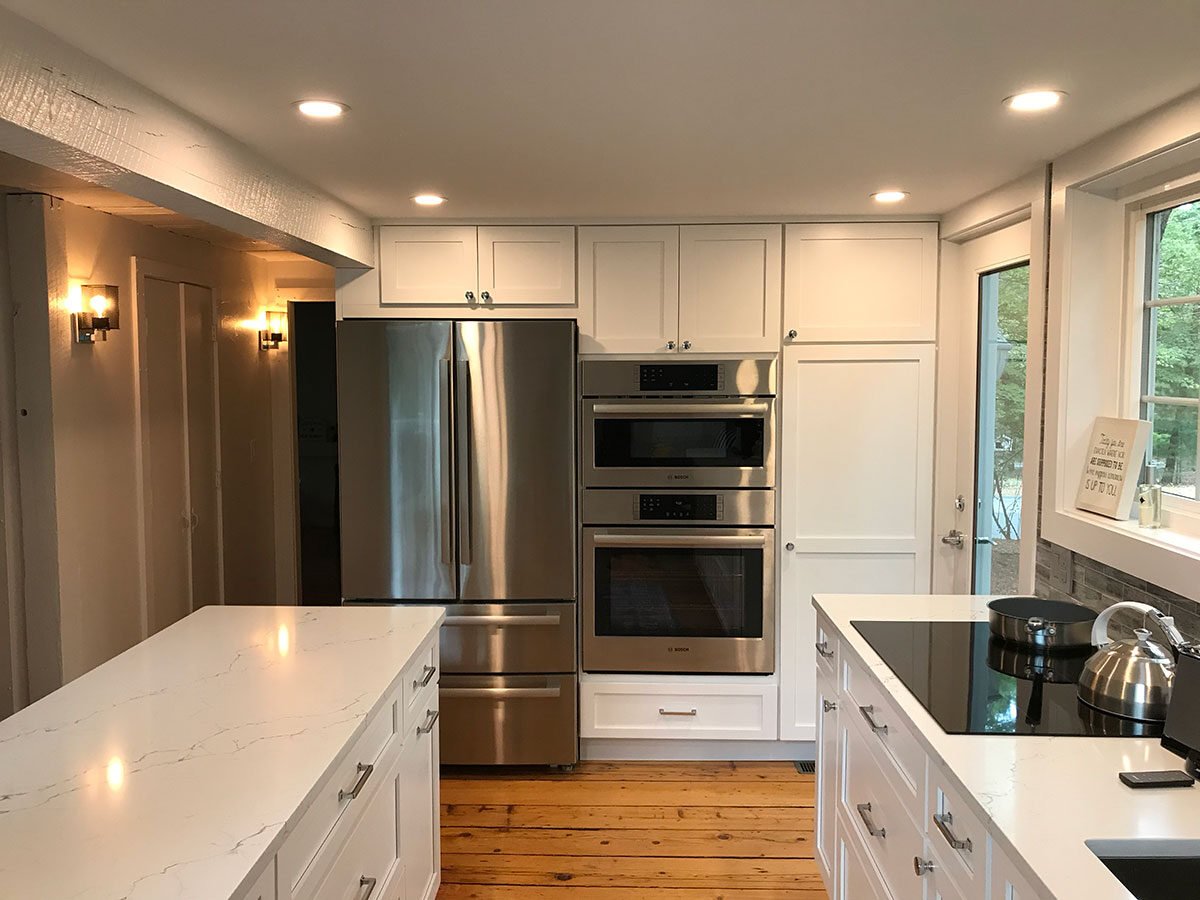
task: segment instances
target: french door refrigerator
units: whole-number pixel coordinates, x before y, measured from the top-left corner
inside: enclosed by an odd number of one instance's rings
[[[575,501],[575,323],[566,321],[412,321],[344,320],[337,327],[340,512],[343,598],[345,602],[434,603],[449,607],[441,642],[441,737],[443,764],[574,764],[577,760]]]

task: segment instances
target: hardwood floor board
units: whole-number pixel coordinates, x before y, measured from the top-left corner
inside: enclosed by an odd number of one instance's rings
[[[695,782],[625,781],[593,781],[582,779],[570,781],[518,780],[489,781],[481,780],[451,780],[442,782],[442,801],[447,804],[512,805],[577,804],[581,806],[615,806],[634,805],[657,806],[733,806],[746,807],[813,806],[815,785],[811,780],[785,784],[754,782],[699,781]]]
[[[648,894],[645,888],[631,888],[554,886],[542,887],[525,885],[443,884],[437,900],[645,900]],[[723,887],[719,888],[654,888],[651,895],[658,900],[828,900],[824,889],[748,889]]]
[[[669,831],[654,829],[614,828],[589,830],[522,828],[466,828],[444,827],[441,833],[443,852],[484,853],[514,855],[629,857],[647,854],[659,857],[785,858],[813,858],[812,834],[798,831],[710,830]]]
[[[736,885],[746,888],[775,889],[820,888],[822,883],[815,861],[811,859],[790,859],[752,860],[711,857],[680,859],[649,856],[633,857],[578,857],[460,853],[442,852],[443,879],[449,883],[506,884],[553,886],[566,884],[584,886],[654,889],[669,887],[720,888]]]
[[[622,781],[630,780],[695,782],[716,779],[735,781],[789,782],[811,780],[813,776],[798,774],[793,763],[785,761],[662,762],[613,761],[588,761],[579,763],[571,773],[530,767],[507,767],[499,773],[494,767],[447,767],[443,769],[443,778],[457,780],[535,779],[545,781],[603,780]]]
[[[442,820],[443,826],[469,828],[497,827],[551,829],[616,828],[665,830],[752,829],[759,831],[803,831],[810,834],[814,826],[814,810],[810,807],[614,806],[582,807],[566,805],[494,805],[453,804],[443,806]]]

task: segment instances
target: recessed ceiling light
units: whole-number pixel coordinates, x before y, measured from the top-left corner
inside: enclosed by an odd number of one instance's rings
[[[417,195],[412,198],[415,203],[422,206],[438,206],[446,202],[446,198],[436,194],[426,193]]]
[[[1065,92],[1054,90],[1039,89],[1021,92],[1008,97],[1003,101],[1009,109],[1020,112],[1033,112],[1049,110],[1058,106],[1066,96]]]
[[[341,117],[348,109],[346,105],[336,101],[316,99],[306,99],[296,103],[296,107],[301,114],[307,117],[315,119],[333,119]]]
[[[907,192],[898,190],[889,189],[875,192],[870,195],[873,200],[879,203],[887,204],[900,202],[909,196]]]

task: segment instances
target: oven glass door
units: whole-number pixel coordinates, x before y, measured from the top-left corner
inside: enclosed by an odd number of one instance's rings
[[[706,485],[769,485],[772,467],[772,401],[681,401],[591,402],[587,410],[586,447],[589,484],[594,486],[632,483],[642,478],[628,473],[654,471],[669,473],[668,479]]]

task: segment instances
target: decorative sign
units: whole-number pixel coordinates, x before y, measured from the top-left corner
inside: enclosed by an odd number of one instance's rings
[[[1099,417],[1095,421],[1076,502],[1078,508],[1098,513],[1119,520],[1131,518],[1133,498],[1145,457],[1146,446],[1150,432],[1150,423],[1142,420]]]

